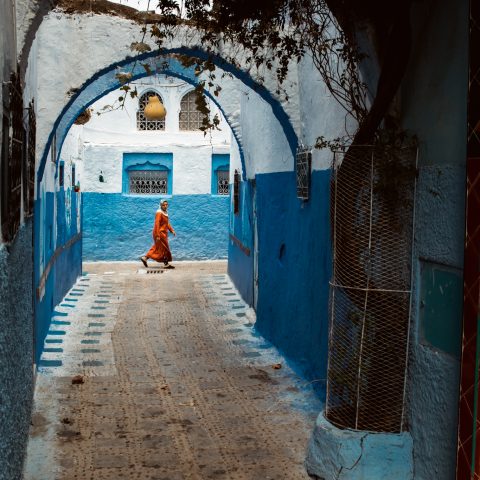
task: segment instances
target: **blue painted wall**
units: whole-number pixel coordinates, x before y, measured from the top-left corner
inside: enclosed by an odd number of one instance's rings
[[[316,171],[312,173],[311,197],[306,203],[296,199],[295,172],[256,175],[257,190],[256,203],[259,251],[259,295],[257,303],[257,329],[300,366],[309,378],[322,379],[326,377],[328,337],[328,312],[329,282],[331,274],[331,248],[329,218],[329,171]]]
[[[177,234],[177,237],[170,236],[170,245],[174,260],[199,260],[227,258],[229,205],[229,197],[205,195],[152,196],[136,195],[107,194],[88,192],[83,194],[83,249],[84,259],[88,261],[115,260],[136,260],[148,251],[152,244],[152,232],[155,214],[161,197],[168,200],[170,221]]]
[[[38,199],[35,206],[35,225],[39,225],[43,213],[44,231],[44,238],[40,239],[40,232],[38,227],[35,231],[35,255],[34,266],[35,287],[38,288],[41,276],[38,258],[43,255],[45,268],[57,251],[56,258],[46,279],[44,293],[41,299],[36,293],[35,318],[35,356],[37,364],[41,355],[45,338],[49,329],[52,315],[55,307],[62,299],[81,273],[82,259],[82,248],[81,241],[76,242],[66,248],[64,247],[78,234],[77,223],[77,216],[79,212],[79,194],[71,193],[71,204],[67,205],[65,196],[68,194],[62,189],[55,193],[47,192],[45,198],[43,207]],[[67,215],[66,208],[69,208],[70,222],[66,221]],[[50,237],[56,230],[56,240]]]
[[[30,423],[33,389],[33,339],[32,268],[32,219],[27,219],[10,246],[0,245],[0,413],[0,480],[20,479]]]
[[[257,321],[256,328],[302,370],[311,379],[322,379],[326,378],[328,335],[328,313],[329,281],[331,274],[331,247],[329,217],[329,171],[316,171],[312,173],[311,198],[306,203],[296,199],[295,172],[256,175],[255,188],[251,182],[242,182],[240,215],[232,217],[231,231],[251,252],[250,257],[232,240],[229,246],[229,275],[245,300],[252,306],[254,299],[253,285],[254,281],[253,188],[256,190],[255,210],[257,216],[258,248],[259,252],[258,275]],[[319,382],[320,390],[324,384]]]
[[[230,218],[229,235],[228,260],[228,272],[230,277],[244,300],[250,305],[254,305],[254,221],[253,216],[254,184],[251,182],[240,182],[240,209],[238,214],[231,214]],[[233,192],[232,184],[229,191]],[[233,213],[233,203],[231,207]]]

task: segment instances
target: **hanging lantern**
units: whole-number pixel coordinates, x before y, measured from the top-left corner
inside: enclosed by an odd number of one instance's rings
[[[155,95],[149,97],[149,101],[144,110],[144,114],[147,120],[152,121],[157,121],[164,120],[166,115],[166,110],[164,106],[160,101],[159,97]]]

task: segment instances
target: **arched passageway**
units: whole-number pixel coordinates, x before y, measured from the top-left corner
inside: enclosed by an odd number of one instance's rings
[[[141,26],[131,14],[120,16],[105,0],[74,2],[66,0],[42,18],[55,2],[23,0],[0,4],[1,89],[1,152],[0,339],[0,381],[6,387],[0,391],[0,479],[19,478],[29,423],[35,364],[32,331],[37,326],[37,347],[49,324],[53,337],[44,354],[57,354],[68,334],[66,327],[78,328],[80,353],[102,358],[69,356],[64,365],[81,369],[82,378],[37,376],[38,394],[59,407],[32,419],[37,433],[51,435],[56,452],[59,439],[66,440],[68,449],[92,439],[87,456],[75,451],[56,466],[89,476],[89,468],[101,469],[104,477],[117,478],[131,469],[141,479],[144,467],[153,479],[163,466],[154,454],[162,443],[176,446],[169,463],[179,463],[178,447],[185,448],[187,462],[197,465],[187,477],[210,477],[267,478],[258,461],[277,474],[269,453],[272,448],[292,464],[299,459],[286,444],[291,438],[298,445],[297,429],[288,423],[288,413],[302,410],[301,393],[280,357],[270,356],[271,342],[322,391],[326,375],[328,293],[331,268],[329,212],[330,152],[313,149],[318,137],[333,139],[345,136],[345,118],[307,54],[300,63],[290,65],[285,98],[276,92],[275,73],[245,68],[241,51],[233,45],[222,45],[218,52],[218,71],[226,72],[229,85],[217,99],[239,143],[237,188],[228,230],[228,273],[211,270],[205,276],[142,275],[114,268],[93,271],[79,280],[81,229],[73,214],[67,222],[67,210],[81,212],[81,190],[67,199],[57,190],[63,137],[78,114],[98,96],[116,86],[110,67],[133,68],[130,44],[142,38]],[[384,123],[418,137],[418,194],[415,200],[416,223],[411,260],[412,286],[410,358],[402,379],[405,432],[398,434],[340,431],[322,414],[317,418],[307,466],[318,478],[364,475],[373,471],[378,478],[454,478],[457,433],[459,341],[464,241],[465,160],[467,73],[468,2],[437,1],[433,9],[419,2],[407,3],[411,13],[390,19],[406,23],[412,46],[403,76],[394,75],[399,94]],[[172,54],[202,55],[194,30],[186,30],[165,47]],[[469,430],[473,424],[469,409],[461,419],[459,451],[466,453],[465,471],[472,468]],[[361,67],[370,92],[377,92],[378,64],[368,61]],[[255,306],[255,328],[229,303],[230,288],[246,311]],[[110,368],[115,362],[96,334],[112,338],[121,378]],[[340,363],[338,381],[343,392],[342,354],[356,354],[351,348],[329,351]],[[178,69],[170,56],[166,66],[170,73],[195,82],[190,71]],[[295,144],[304,144],[304,175],[297,174]],[[122,400],[130,422],[117,420],[110,407]],[[146,40],[153,53],[135,57],[155,68],[156,44]],[[239,61],[236,73],[221,61],[226,49]],[[201,465],[216,452],[219,468],[205,474]],[[227,431],[210,412],[214,408],[235,427]],[[266,451],[245,432],[246,428],[269,444]],[[356,202],[344,201],[342,207],[363,215]],[[372,362],[370,370],[388,378],[388,370]],[[368,54],[376,52],[374,42],[362,33]],[[209,441],[223,437],[230,439],[218,449]],[[461,383],[472,386],[473,366]],[[346,321],[357,327],[358,317],[347,312]],[[390,73],[402,65],[394,59],[380,67],[392,66]],[[23,27],[21,19],[34,18],[34,28]],[[378,387],[359,371],[358,381]],[[165,432],[152,439],[150,429],[159,427]],[[240,456],[228,450],[232,444],[242,447]],[[204,354],[207,344],[215,351],[214,359]],[[364,403],[375,415],[375,399]],[[468,406],[471,398],[462,394],[461,406]],[[46,458],[41,447],[31,458]],[[32,302],[35,307],[37,325],[32,320]],[[181,479],[185,471],[176,468],[175,475]],[[30,242],[34,223],[36,244]],[[63,365],[45,367],[60,372]],[[362,332],[370,317],[364,314]],[[445,69],[445,51],[451,60]],[[226,389],[214,383],[221,378]],[[160,291],[165,303],[156,301]],[[264,75],[263,88],[256,85]]]
[[[27,478],[58,464],[60,475],[104,475],[128,469],[131,477],[146,478],[160,474],[172,478],[195,474],[199,478],[229,478],[233,475],[256,477],[290,471],[293,477],[303,478],[303,447],[309,435],[308,423],[312,421],[320,405],[310,385],[306,388],[271,345],[252,331],[254,315],[225,274],[226,265],[180,266],[161,275],[138,275],[139,265],[129,269],[122,265],[86,265],[83,277],[70,289],[67,282],[61,285],[65,278],[62,264],[77,272],[80,258],[72,247],[63,260],[55,257],[37,313],[49,304],[49,281],[54,295],[64,298],[47,319],[52,321],[46,334],[46,347],[39,363],[48,394],[37,396],[37,419],[60,414],[65,419],[60,438],[81,432],[76,442],[59,442],[59,449],[38,459],[38,453],[49,439],[47,434],[31,440],[26,471]],[[249,277],[238,277],[252,289],[254,252],[253,189],[251,179],[262,165],[250,149],[248,131],[241,130],[238,116],[243,96],[255,102],[266,118],[249,118],[253,122],[266,122],[268,130],[274,134],[285,159],[293,159],[295,135],[290,123],[282,125],[279,104],[271,99],[273,105],[243,81],[231,78],[222,85],[222,96],[213,99],[231,127],[237,147],[231,163],[231,180],[236,169],[243,185],[239,205],[241,215],[232,214],[229,220],[230,247]],[[56,185],[66,134],[77,116],[103,95],[118,88],[117,64],[88,81],[68,102],[48,139],[38,171],[37,184],[39,195],[37,210],[40,222],[52,223],[55,231],[55,218],[49,217],[50,207],[42,203],[43,195],[52,197],[57,218],[64,216]],[[272,404],[281,403],[282,392],[301,405],[292,412],[289,407],[276,409],[278,421],[292,423],[289,440],[281,440],[262,411],[268,412]],[[195,84],[195,77],[173,57],[161,58],[162,75]],[[71,378],[82,375],[82,384],[68,385],[59,398],[55,393],[59,377]],[[78,409],[50,408],[63,402],[63,396],[80,393]],[[48,248],[39,232],[37,246],[39,255],[48,258]],[[133,81],[146,77],[141,66]],[[135,63],[128,62],[121,69],[131,71]],[[119,428],[129,432],[127,445]],[[96,399],[93,408],[87,407],[89,397]],[[110,403],[113,395],[119,400],[114,408]],[[151,344],[152,338],[161,338],[161,343]],[[178,461],[188,451],[188,461]],[[179,201],[173,192],[172,205]],[[83,418],[81,427],[74,417]],[[85,196],[81,202],[86,213]],[[86,195],[82,188],[76,195]],[[117,426],[111,424],[113,414]],[[213,400],[216,408],[208,407]],[[269,167],[264,158],[263,168]],[[178,443],[175,449],[168,446]]]
[[[222,91],[210,97],[224,115],[238,147],[230,165],[232,173],[238,169],[237,183],[230,174],[232,194],[228,234],[228,274],[238,292],[244,308],[256,306],[256,329],[252,329],[223,293],[220,287],[218,298],[224,301],[217,307],[227,309],[228,317],[220,311],[210,311],[218,332],[211,332],[208,325],[197,324],[196,329],[205,328],[205,343],[219,332],[224,332],[227,345],[241,360],[237,365],[242,373],[230,387],[242,391],[242,382],[251,385],[250,394],[261,384],[274,395],[264,399],[268,406],[257,414],[267,419],[272,404],[280,403],[284,393],[288,403],[297,402],[304,420],[313,412],[302,411],[302,384],[271,348],[277,344],[295,363],[295,370],[308,374],[322,390],[326,360],[326,312],[329,270],[328,189],[328,162],[325,155],[313,151],[310,202],[298,199],[296,193],[295,154],[299,138],[305,145],[314,145],[315,132],[311,125],[300,123],[301,112],[321,103],[338,116],[338,109],[332,108],[328,99],[319,99],[301,90],[297,70],[293,70],[286,85],[288,100],[277,93],[274,78],[268,71],[263,86],[254,79],[261,73],[233,67],[223,62],[220,51],[215,60]],[[125,39],[140,35],[140,27],[126,20],[99,15],[65,15],[56,11],[45,18],[33,43],[26,75],[25,102],[34,101],[32,110],[36,115],[36,150],[34,284],[36,363],[43,349],[45,363],[41,368],[62,371],[56,357],[71,324],[86,329],[104,328],[107,333],[111,325],[100,317],[110,281],[108,277],[100,280],[89,304],[78,310],[88,315],[77,318],[73,310],[88,296],[83,285],[74,283],[81,273],[81,231],[82,190],[71,193],[69,199],[59,190],[60,164],[65,137],[77,116],[103,95],[121,86],[117,73],[129,72],[133,81],[147,76],[142,63],[148,63],[152,72],[171,76],[194,86],[200,80],[192,69],[182,67],[177,55],[202,57],[203,53],[193,42],[172,44],[159,57],[158,52],[133,57]],[[107,352],[104,358],[69,358],[85,372],[101,371],[112,356]],[[93,335],[90,343],[80,344],[86,355],[97,355]],[[315,76],[308,67],[301,70],[302,83],[309,84]],[[213,303],[208,284],[199,301]],[[139,311],[140,305],[129,299],[128,312]],[[323,108],[313,108],[312,122],[316,122]],[[84,46],[72,56],[70,49],[80,42]],[[287,422],[288,407],[277,420]],[[310,261],[305,265],[300,256],[307,251]],[[258,357],[259,372],[250,364]],[[299,462],[302,456],[290,457],[289,462]],[[197,279],[190,285],[193,290],[199,288]],[[142,289],[135,279],[133,289]],[[272,379],[270,368],[280,379]],[[85,395],[96,394],[85,387]],[[268,455],[264,453],[262,462],[268,462]],[[319,318],[313,311],[324,311]],[[173,291],[183,288],[172,284]],[[220,280],[227,280],[222,270]],[[177,327],[185,333],[181,322]],[[221,361],[216,369],[224,369]],[[208,318],[203,311],[202,321]],[[267,340],[260,340],[263,333]]]
[[[122,86],[118,76],[119,71],[131,73],[132,81],[148,76],[142,63],[151,58],[151,70],[196,85],[201,78],[197,78],[193,68],[185,68],[175,56],[179,54],[201,56],[200,50],[177,49],[164,56],[151,55],[111,65],[102,69],[88,80],[69,97],[58,118],[52,122],[47,115],[37,119],[51,122],[53,130],[37,142],[39,152],[43,152],[39,159],[36,190],[37,194],[35,241],[37,264],[35,269],[37,297],[37,351],[40,352],[47,330],[51,313],[81,270],[81,259],[79,222],[69,222],[73,228],[70,233],[54,242],[57,229],[55,223],[68,213],[63,211],[62,199],[57,201],[59,162],[62,146],[69,129],[79,114],[104,95]],[[230,221],[231,251],[230,273],[238,276],[239,288],[253,302],[254,290],[254,272],[257,261],[255,257],[253,209],[254,186],[250,180],[257,174],[279,164],[281,169],[292,168],[297,139],[294,129],[280,103],[265,87],[258,85],[247,73],[225,65],[219,57],[217,69],[225,74],[221,82],[222,89],[217,97],[205,92],[222,113],[231,130],[238,154],[232,159],[231,172],[241,171],[241,215],[233,214]],[[275,137],[275,145],[260,145],[256,139],[258,151],[245,151],[243,134],[252,135],[248,130],[240,128],[239,117],[244,96],[256,105],[255,114],[250,117],[251,125],[262,124],[261,130],[267,128],[269,134]],[[77,213],[69,218],[80,215],[79,196],[74,196],[70,207]],[[57,97],[55,88],[45,86],[44,91],[52,96],[52,104]],[[266,151],[268,156],[262,158]]]
[[[312,145],[315,141],[315,121],[324,123],[323,114],[328,111],[331,119],[324,128],[334,130],[337,122],[342,122],[340,107],[333,105],[328,97],[314,97],[301,87],[317,80],[311,68],[292,69],[285,86],[288,100],[277,93],[277,84],[271,73],[242,70],[225,64],[219,51],[217,70],[223,88],[215,99],[230,125],[239,146],[239,169],[242,173],[239,191],[240,210],[231,219],[229,235],[229,273],[247,302],[258,307],[259,319],[258,328],[296,360],[315,377],[324,377],[326,364],[328,280],[329,276],[329,230],[325,226],[328,216],[329,153],[316,151],[312,152],[312,201],[305,202],[297,198],[294,153],[299,138],[303,144]],[[50,149],[55,140],[54,151],[58,153],[64,135],[78,114],[101,95],[119,84],[116,73],[133,71],[132,75],[145,76],[145,68],[131,60],[132,53],[125,45],[124,38],[141,37],[140,27],[125,20],[112,19],[108,16],[61,16],[49,15],[39,31],[38,42],[42,44],[41,52],[35,52],[41,60],[37,67],[42,96],[37,99],[38,128],[38,184],[52,191],[56,172],[54,163],[49,161]],[[191,37],[190,43],[182,45],[180,40],[168,47],[171,54],[159,68],[190,83],[198,81],[192,69],[184,69],[175,57],[179,53],[196,56],[203,55]],[[80,36],[86,47],[73,59],[65,45],[79,41]],[[154,52],[137,57],[142,61],[150,62],[153,71],[157,70]],[[311,260],[306,269],[300,268],[302,251],[308,251]],[[302,110],[308,111],[311,121],[301,124],[300,119]],[[299,229],[287,226],[292,219],[301,219]],[[54,75],[59,57],[63,63],[62,73]],[[296,322],[291,323],[289,309],[294,304]],[[108,39],[99,45],[100,32],[108,32]],[[259,85],[255,78],[262,73],[266,74],[263,85]],[[55,38],[62,34],[67,41],[59,45]],[[326,312],[318,319],[313,310]],[[37,284],[42,277],[37,268]],[[272,296],[271,292],[282,292],[281,296]],[[97,56],[89,55],[89,51],[97,51]],[[41,187],[36,196],[41,199]],[[33,75],[33,68],[26,72]],[[317,265],[326,266],[318,270]]]

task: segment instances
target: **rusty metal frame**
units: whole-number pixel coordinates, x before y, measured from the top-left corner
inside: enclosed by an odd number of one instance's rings
[[[466,236],[465,241],[464,274],[464,302],[459,414],[457,462],[456,480],[480,479],[480,417],[479,408],[480,337],[479,333],[480,311],[480,194],[480,3],[475,0],[470,0],[469,56],[468,121],[467,154]]]

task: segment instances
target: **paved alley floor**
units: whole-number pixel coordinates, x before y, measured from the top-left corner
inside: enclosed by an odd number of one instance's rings
[[[243,302],[227,276],[225,262],[178,263],[176,270],[144,269],[135,263],[84,263],[84,274],[56,309],[36,380],[35,403],[24,476],[25,480],[88,479],[190,480],[223,479],[242,480],[307,479],[303,464],[306,446],[321,405],[309,385],[292,371],[274,348],[255,332],[253,313]]]

